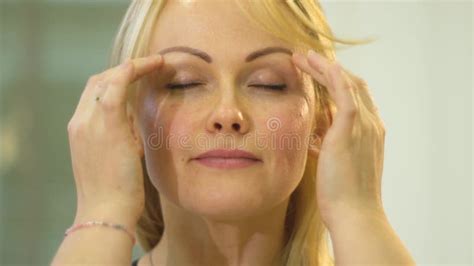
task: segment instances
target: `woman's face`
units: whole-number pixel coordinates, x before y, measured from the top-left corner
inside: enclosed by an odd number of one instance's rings
[[[184,46],[200,50],[204,58],[181,51],[164,52],[164,66],[147,81],[147,85],[139,89],[138,97],[138,113],[141,138],[143,142],[147,168],[152,182],[164,198],[193,213],[223,219],[257,214],[276,206],[288,198],[301,180],[308,152],[308,138],[311,132],[314,109],[314,92],[306,76],[293,65],[290,53],[277,52],[259,56],[250,60],[246,58],[254,51],[269,47],[281,47],[290,50],[294,48],[251,25],[231,1],[170,1],[159,16],[152,34],[150,53],[158,53],[171,47]],[[207,166],[192,158],[212,149],[241,149],[255,154],[260,160],[239,168],[216,168]],[[186,88],[168,88],[167,84],[183,84],[195,83],[199,85]],[[287,86],[281,90],[254,86],[283,84]]]

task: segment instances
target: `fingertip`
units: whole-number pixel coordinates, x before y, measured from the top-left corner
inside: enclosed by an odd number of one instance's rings
[[[302,62],[303,58],[304,60],[304,55],[298,52],[294,52],[292,55],[292,58],[293,62],[298,63]]]
[[[158,66],[162,64],[164,60],[163,56],[160,54],[155,54],[153,57],[154,62],[158,65]]]

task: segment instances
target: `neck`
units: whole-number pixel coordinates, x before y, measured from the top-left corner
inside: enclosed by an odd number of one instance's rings
[[[283,201],[282,203],[267,211],[258,215],[237,220],[217,220],[191,214],[165,200],[161,197],[163,215],[165,222],[165,230],[160,242],[151,252],[153,259],[154,266],[175,265],[185,266],[190,265],[196,266],[213,265],[228,265],[233,266],[244,265],[253,266],[274,265],[281,252],[284,242],[285,233],[284,228],[288,200]]]

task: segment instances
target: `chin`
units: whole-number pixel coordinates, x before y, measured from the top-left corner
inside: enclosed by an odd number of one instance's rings
[[[229,187],[229,189],[223,190],[212,190],[208,189],[199,191],[196,189],[181,198],[180,203],[181,207],[195,214],[212,220],[226,222],[242,220],[243,218],[257,215],[267,208],[271,208],[271,206],[266,206],[264,196],[260,193],[249,189],[243,190],[242,189]]]

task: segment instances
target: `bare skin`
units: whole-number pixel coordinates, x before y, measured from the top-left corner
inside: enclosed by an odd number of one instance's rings
[[[88,81],[73,116],[70,120],[67,127],[75,182],[77,194],[77,207],[74,225],[93,220],[99,220],[121,224],[127,228],[130,232],[134,232],[138,220],[144,208],[143,177],[140,164],[140,158],[143,154],[141,147],[133,136],[130,121],[127,117],[126,104],[127,86],[139,79],[158,69],[163,63],[162,58],[154,56],[129,60],[118,66],[92,76]],[[106,228],[95,227],[75,231],[65,237],[50,265],[80,264],[84,265],[108,263],[106,264],[118,265],[131,260],[132,242],[127,234]],[[101,98],[96,102],[96,96]]]
[[[370,254],[374,249],[364,250],[335,241],[336,259],[342,263],[358,261],[386,262],[384,255],[388,261],[408,262],[410,258],[386,220],[381,201],[380,188],[383,160],[384,129],[365,82],[345,69],[338,62],[330,62],[321,56],[306,57],[300,54],[273,53],[251,62],[244,62],[245,56],[256,50],[271,46],[283,47],[293,50],[291,46],[254,27],[236,9],[231,2],[207,1],[194,2],[170,1],[156,22],[149,53],[157,53],[172,46],[187,46],[207,52],[213,60],[210,64],[193,55],[180,52],[164,54],[165,63],[161,76],[152,78],[149,87],[139,91],[138,103],[139,131],[143,140],[162,127],[165,136],[189,136],[191,140],[204,135],[212,143],[203,149],[192,144],[186,151],[179,143],[171,141],[166,149],[144,148],[151,180],[159,191],[165,223],[165,231],[161,242],[148,254],[140,260],[140,265],[148,265],[151,254],[156,265],[269,265],[281,246],[284,218],[289,196],[300,181],[306,156],[320,156],[318,175],[318,202],[326,225],[331,229],[337,228],[344,241],[367,234],[357,226],[350,229],[357,234],[348,232],[346,224],[340,224],[341,217],[372,229],[379,234],[388,233],[392,242],[384,246],[377,243],[379,256]],[[243,149],[254,152],[263,159],[263,164],[246,169],[229,171],[215,170],[194,164],[189,159],[201,152],[218,146],[213,141],[220,133],[232,136],[233,143],[243,144]],[[314,145],[309,141],[313,128],[314,93],[306,78],[310,77],[327,87],[338,108],[335,120],[321,146]],[[297,135],[305,147],[298,149],[283,145],[276,149],[260,149],[251,141],[243,142],[244,137],[257,133],[278,138],[289,135]],[[255,84],[287,84],[286,93],[248,86]],[[164,86],[170,83],[188,84],[195,82],[199,85],[172,92]],[[368,108],[375,119],[371,121],[364,121],[357,116],[359,108]],[[277,118],[280,127],[274,132],[267,122]],[[361,127],[363,135],[352,134],[354,127]],[[362,97],[364,107],[357,106],[356,97]],[[353,145],[359,141],[363,143],[361,151]],[[240,131],[232,127],[233,123],[240,124]],[[357,256],[349,249],[361,251]]]
[[[78,209],[75,224],[98,216],[119,222],[134,230],[144,207],[143,175],[139,160],[145,157],[151,181],[160,194],[166,230],[159,244],[139,261],[139,265],[149,265],[151,254],[155,265],[270,265],[282,246],[283,226],[289,197],[301,180],[307,156],[319,156],[317,179],[318,201],[323,221],[330,230],[337,264],[365,263],[413,264],[411,257],[389,224],[383,210],[380,193],[380,182],[383,165],[383,147],[385,131],[365,82],[345,69],[338,62],[330,62],[320,55],[308,56],[297,53],[272,53],[249,62],[244,61],[247,55],[258,49],[277,46],[293,51],[293,47],[254,27],[228,1],[170,1],[157,21],[150,45],[150,57],[136,59],[92,77],[88,83],[75,113],[68,126],[75,179],[78,192]],[[83,256],[117,264],[129,260],[131,245],[125,234],[119,233],[111,253],[122,256],[90,257],[102,245],[88,249],[91,244],[107,237],[91,230],[76,231],[61,247],[56,262],[78,262]],[[309,82],[311,78],[326,86],[338,109],[334,122],[320,146],[313,143],[315,94]],[[194,160],[195,156],[207,150],[232,146],[252,152],[260,161],[248,167],[222,170],[201,165]],[[298,136],[301,146],[279,145],[275,148],[259,147],[254,137],[259,134],[279,140],[288,135]],[[176,45],[200,49],[213,57],[210,65],[194,55],[180,52],[166,53],[161,60],[151,55]],[[146,81],[137,92],[136,112],[127,112],[127,86],[139,79]],[[157,135],[166,140],[167,147],[155,147],[149,138]],[[200,83],[184,89],[169,88],[170,83]],[[284,91],[260,85],[285,84]],[[361,110],[367,110],[372,114],[370,120],[360,117]],[[220,143],[216,141],[222,135],[231,137],[229,142]],[[184,145],[176,139],[187,136],[192,141]],[[194,141],[203,136],[208,142],[203,146]],[[80,234],[90,237],[88,242],[80,238]],[[99,102],[92,101],[97,95],[103,96]],[[354,134],[354,128],[360,129],[361,134]],[[362,98],[362,105],[357,104],[357,97]]]

